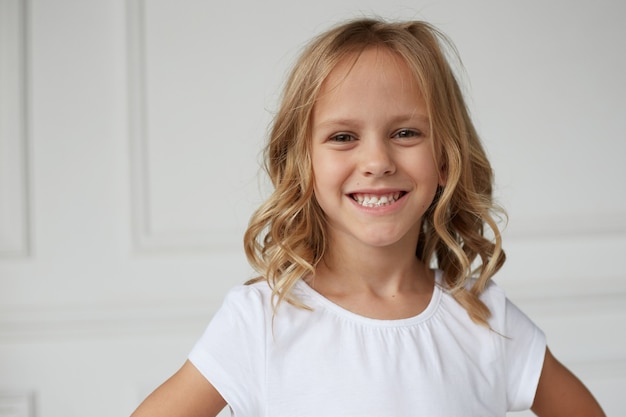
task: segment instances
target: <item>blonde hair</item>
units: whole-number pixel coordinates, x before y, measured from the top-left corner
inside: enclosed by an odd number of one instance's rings
[[[315,199],[310,153],[311,113],[322,84],[333,68],[345,57],[359,53],[370,47],[383,47],[395,53],[403,59],[413,73],[426,103],[435,142],[435,158],[445,171],[446,185],[439,189],[434,201],[424,216],[416,256],[427,264],[434,264],[443,271],[443,284],[466,310],[474,322],[486,325],[491,312],[479,298],[487,283],[505,262],[505,255],[501,247],[501,235],[493,215],[496,209],[492,197],[493,172],[470,117],[460,88],[446,57],[446,52],[457,54],[452,44],[442,33],[428,23],[417,21],[393,23],[371,19],[359,19],[336,27],[315,38],[303,52],[288,78],[265,152],[265,167],[274,186],[274,191],[252,216],[244,238],[245,251],[250,263],[262,276],[250,282],[266,279],[272,289],[275,307],[284,301],[306,308],[290,291],[299,279],[315,273],[315,267],[322,258],[326,247],[325,216]],[[492,239],[485,236],[485,227],[491,229]]]

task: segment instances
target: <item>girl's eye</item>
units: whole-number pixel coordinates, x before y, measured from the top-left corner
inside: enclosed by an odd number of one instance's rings
[[[408,129],[403,129],[398,131],[391,137],[400,139],[405,138],[411,138],[420,137],[423,135],[420,131]]]
[[[333,142],[337,142],[341,143],[354,141],[355,137],[354,136],[349,134],[348,134],[343,133],[332,136],[329,140]]]

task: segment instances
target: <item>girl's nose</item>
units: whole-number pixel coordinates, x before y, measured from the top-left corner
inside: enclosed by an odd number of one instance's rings
[[[370,141],[363,141],[361,149],[361,170],[364,175],[376,177],[390,175],[394,173],[396,169],[388,144],[383,140],[372,140]]]

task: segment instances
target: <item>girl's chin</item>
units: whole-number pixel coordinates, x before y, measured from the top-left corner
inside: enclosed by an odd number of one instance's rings
[[[370,230],[364,229],[359,234],[354,236],[354,245],[360,245],[364,248],[379,249],[397,248],[405,243],[415,246],[416,239],[412,238],[409,240],[406,233],[392,232],[383,233]]]

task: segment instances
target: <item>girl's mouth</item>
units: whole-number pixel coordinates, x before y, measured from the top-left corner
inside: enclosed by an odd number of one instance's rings
[[[350,194],[350,197],[359,204],[364,207],[379,207],[388,205],[392,204],[407,193],[403,191],[394,192],[385,194],[356,193]]]

